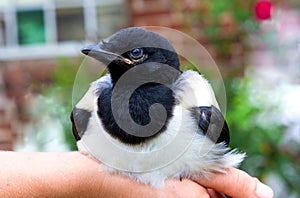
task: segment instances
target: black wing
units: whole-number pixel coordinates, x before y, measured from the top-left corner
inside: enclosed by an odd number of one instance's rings
[[[207,135],[212,141],[217,143],[224,142],[228,145],[229,145],[230,139],[229,129],[227,124],[221,112],[214,106],[202,106],[204,107],[199,107],[194,109],[194,113],[196,118],[198,122],[198,127],[203,131],[204,135]]]
[[[78,141],[79,141],[83,135],[86,130],[89,120],[91,116],[91,112],[87,111],[88,110],[80,109],[75,107],[71,113],[70,119],[71,119],[72,124],[72,128],[73,134],[77,142]]]

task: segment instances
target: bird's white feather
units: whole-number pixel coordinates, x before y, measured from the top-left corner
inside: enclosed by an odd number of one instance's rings
[[[112,87],[111,82],[111,78],[109,74],[106,75],[91,83],[89,88],[85,95],[83,97],[76,105],[77,108],[86,110],[90,112],[92,112],[97,108],[96,106],[97,102],[97,98],[101,92],[104,89]]]
[[[197,72],[190,70],[189,70],[182,73],[179,78],[176,82],[174,86],[175,92],[175,96],[177,100],[183,106],[188,109],[193,107],[208,106],[214,105],[215,107],[219,109],[219,106],[215,97],[215,95],[211,86],[207,80],[201,75],[200,76]]]

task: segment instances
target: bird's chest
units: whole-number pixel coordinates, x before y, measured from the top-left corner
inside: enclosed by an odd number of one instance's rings
[[[140,87],[136,89],[131,93],[125,89],[123,93],[119,95],[114,94],[113,89],[105,89],[100,95],[98,99],[97,106],[98,106],[97,113],[105,128],[108,133],[122,141],[126,143],[140,143],[147,139],[143,138],[133,137],[125,130],[120,125],[120,123],[134,123],[141,126],[145,126],[151,122],[155,122],[160,126],[162,126],[160,132],[162,132],[165,128],[169,119],[172,115],[172,111],[175,101],[173,94],[171,90],[163,86],[157,86],[153,87],[149,86],[150,87]],[[166,119],[161,119],[162,115],[166,115]],[[127,98],[126,95],[130,95]],[[156,108],[153,108],[152,107],[156,106]]]

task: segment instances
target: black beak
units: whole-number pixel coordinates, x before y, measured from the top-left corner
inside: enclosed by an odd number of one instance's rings
[[[89,45],[81,49],[81,52],[86,55],[94,58],[100,61],[105,63],[109,63],[113,61],[119,61],[123,62],[127,64],[131,64],[134,63],[130,60],[120,55],[103,49],[103,44],[91,44],[93,45]]]

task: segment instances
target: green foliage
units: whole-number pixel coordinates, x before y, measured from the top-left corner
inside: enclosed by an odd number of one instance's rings
[[[266,112],[266,109],[272,109],[276,111],[277,106],[270,104],[271,106],[266,106],[257,100],[251,101],[251,80],[246,78],[242,79],[233,78],[226,83],[228,98],[228,109],[226,118],[231,131],[231,146],[234,148],[238,148],[242,151],[247,153],[248,156],[241,166],[241,168],[253,175],[263,180],[268,173],[274,173],[281,177],[284,182],[287,186],[290,192],[299,192],[300,178],[294,175],[300,175],[299,161],[296,163],[298,157],[287,151],[281,142],[284,133],[285,127],[283,124],[275,121],[266,121],[270,115],[269,111]]]
[[[205,13],[201,14],[202,18],[209,16],[212,18],[209,24],[208,22],[204,28],[208,36],[216,38],[222,34],[222,28],[227,28],[223,26],[229,25],[228,26],[232,25],[235,31],[241,28],[245,22],[252,22],[254,17],[253,16],[253,10],[254,6],[255,0],[247,0],[243,1],[233,0],[214,0],[212,1],[206,0],[207,6],[207,11],[211,14]],[[226,22],[221,20],[226,17]]]
[[[58,63],[51,74],[52,83],[47,86],[43,86],[42,94],[46,100],[44,101],[46,106],[46,113],[58,119],[63,129],[64,136],[67,144],[70,150],[77,150],[76,143],[75,139],[72,132],[72,125],[70,119],[70,115],[73,108],[76,103],[81,99],[88,89],[91,82],[98,78],[102,75],[106,74],[105,67],[98,66],[98,62],[96,67],[91,63],[85,60],[79,59],[63,58],[59,58]]]
[[[248,156],[241,166],[241,168],[264,181],[271,173],[279,177],[289,193],[300,194],[300,166],[299,149],[300,145],[297,143],[283,143],[283,136],[287,127],[280,123],[279,103],[273,102],[275,99],[265,95],[257,98],[254,90],[258,88],[253,86],[252,79],[246,78],[235,78],[231,79],[230,76],[236,76],[244,73],[244,69],[248,64],[247,52],[251,51],[248,37],[249,33],[259,33],[260,23],[255,19],[254,6],[257,0],[202,0],[190,6],[182,1],[176,1],[175,10],[182,19],[185,32],[192,36],[205,46],[215,59],[218,64],[223,66],[224,75],[227,79],[225,84],[227,96],[227,114],[226,118],[231,131],[231,146],[247,153]],[[276,50],[276,57],[280,58],[285,55],[286,51],[274,46],[274,42],[270,42],[265,46]],[[274,38],[274,31],[271,30],[262,41],[277,41]],[[299,1],[288,1],[295,8],[299,8]],[[271,4],[279,7],[282,2],[275,0]],[[292,144],[296,151],[292,152],[290,148]]]
[[[52,73],[53,83],[47,87],[44,88],[42,94],[50,100],[48,101],[53,101],[49,105],[48,109],[52,115],[59,119],[61,124],[63,128],[64,133],[66,142],[70,149],[71,150],[77,150],[76,146],[76,142],[73,136],[72,131],[72,127],[70,119],[70,114],[72,110],[72,98],[73,84],[78,68],[73,66],[81,65],[77,64],[71,63],[69,59],[65,58],[60,58],[58,61],[58,65]]]
[[[192,36],[203,44],[207,44],[216,57],[224,64],[231,61],[231,67],[233,63],[241,66],[246,63],[243,59],[243,53],[249,49],[249,45],[246,37],[247,32],[257,30],[259,26],[258,26],[254,16],[254,5],[257,0],[247,0],[243,1],[235,0],[204,0],[196,2],[194,6],[190,5],[190,7],[182,1],[176,1],[175,8],[179,15],[182,15],[183,28],[188,34]],[[234,59],[238,59],[243,62],[233,61]]]

